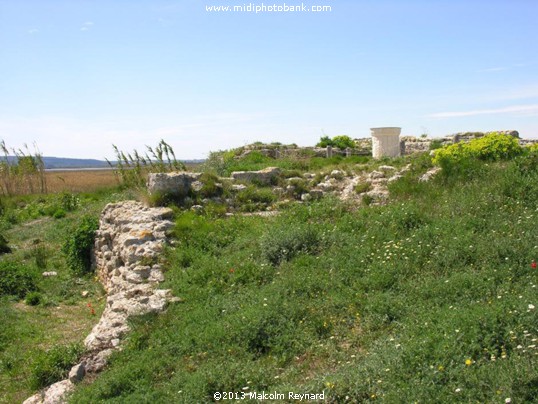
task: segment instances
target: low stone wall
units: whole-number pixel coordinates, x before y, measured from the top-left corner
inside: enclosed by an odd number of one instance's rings
[[[129,329],[127,321],[130,316],[162,311],[168,302],[175,300],[168,290],[157,289],[158,283],[163,280],[162,268],[158,262],[158,256],[162,251],[166,238],[166,232],[174,225],[170,220],[173,210],[166,208],[149,208],[134,200],[107,205],[101,216],[99,229],[96,233],[94,258],[97,274],[107,292],[106,306],[99,321],[84,341],[87,353],[82,361],[71,369],[68,379],[56,383],[26,400],[23,404],[46,403],[64,403],[67,394],[73,390],[74,384],[83,379],[87,373],[98,373],[105,366],[107,359],[113,351],[119,347],[121,339]]]

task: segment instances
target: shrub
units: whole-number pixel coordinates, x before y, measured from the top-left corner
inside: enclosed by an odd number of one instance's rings
[[[63,246],[62,250],[66,256],[66,260],[69,268],[78,275],[83,275],[91,272],[91,252],[93,247],[95,232],[98,228],[98,221],[96,218],[84,215],[78,228],[74,231],[73,235],[66,240]]]
[[[436,150],[441,148],[442,147],[443,147],[441,139],[435,139],[431,141],[429,148],[431,150]]]
[[[37,290],[36,281],[36,277],[34,273],[32,273],[28,267],[20,263],[8,261],[0,262],[0,295],[13,295],[22,298],[29,292]]]
[[[42,300],[42,296],[41,293],[34,291],[27,293],[25,300],[25,304],[32,306],[36,306],[40,304]]]
[[[366,194],[362,196],[362,203],[366,206],[368,206],[372,204],[374,200],[374,198],[370,195]]]
[[[538,172],[538,143],[533,146],[537,147],[531,147],[527,148],[525,154],[519,157],[515,160],[515,164],[520,173],[524,175],[529,175]]]
[[[245,189],[239,192],[236,196],[236,200],[240,205],[245,204],[253,204],[261,206],[259,207],[265,206],[274,202],[276,198],[274,194],[270,188],[263,188],[259,189],[252,185],[250,185]]]
[[[52,215],[53,218],[57,219],[64,218],[66,215],[66,211],[62,208],[57,208]]]
[[[38,389],[52,384],[67,377],[69,371],[72,366],[76,364],[83,351],[83,347],[78,344],[72,344],[64,346],[56,346],[45,352],[38,353],[35,357],[31,378],[31,383],[33,388]]]
[[[289,186],[291,186],[290,191],[291,196],[292,196],[299,199],[301,195],[308,192],[309,190],[306,180],[305,180],[301,178],[294,178],[290,180],[289,181]]]
[[[326,147],[330,146],[332,147],[336,147],[340,149],[353,148],[355,147],[355,142],[349,136],[345,135],[339,135],[341,136],[336,136],[331,139],[327,136],[320,137],[320,142],[315,146],[320,147]]]
[[[1,234],[0,235],[0,255],[2,254],[9,253],[11,252],[11,248],[9,247],[7,239]]]
[[[480,138],[474,139],[467,143],[457,143],[438,149],[433,159],[434,164],[438,164],[442,167],[449,162],[458,162],[469,158],[473,158],[488,161],[506,160],[522,154],[523,150],[518,141],[514,136],[493,133]]]
[[[200,195],[205,198],[217,197],[222,195],[223,191],[222,185],[217,185],[219,184],[219,180],[217,176],[213,174],[209,173],[203,173],[200,178],[199,181],[203,184],[199,192]]]
[[[371,184],[368,182],[362,182],[355,185],[354,190],[356,193],[360,194],[366,192],[368,192],[371,188]]]
[[[66,211],[73,211],[79,206],[80,202],[79,198],[75,195],[71,193],[67,192],[62,192],[59,196],[59,200],[61,208]]]
[[[45,270],[47,266],[48,252],[47,250],[43,245],[39,244],[33,249],[32,253],[33,257],[34,257],[36,266],[41,270]]]
[[[261,243],[262,253],[266,260],[276,266],[284,261],[288,261],[300,253],[315,253],[319,247],[320,239],[318,232],[313,227],[293,228],[284,227],[272,230],[262,238]]]

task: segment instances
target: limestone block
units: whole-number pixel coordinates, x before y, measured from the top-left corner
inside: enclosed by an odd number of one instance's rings
[[[176,172],[172,173],[152,173],[148,174],[147,187],[149,194],[165,194],[179,196],[186,196],[191,188],[192,184],[196,181],[198,181],[201,175],[200,173],[180,172]]]
[[[274,167],[269,167],[259,171],[242,171],[232,172],[231,176],[234,180],[238,181],[249,182],[256,182],[263,185],[270,185],[274,180],[281,172],[280,168]]]

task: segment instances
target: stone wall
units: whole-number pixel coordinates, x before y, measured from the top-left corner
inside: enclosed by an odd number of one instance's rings
[[[149,208],[136,201],[127,201],[119,203],[111,204],[106,206],[101,216],[99,229],[96,233],[94,260],[97,274],[107,293],[106,306],[99,321],[84,341],[87,352],[82,361],[71,369],[68,379],[56,383],[26,400],[24,404],[43,403],[59,403],[64,402],[68,393],[73,390],[74,384],[83,379],[87,373],[96,373],[104,367],[110,354],[119,347],[122,337],[130,330],[127,321],[130,316],[162,311],[168,302],[176,300],[171,295],[169,290],[157,289],[157,284],[163,280],[162,270],[158,257],[162,252],[166,238],[166,232],[174,225],[170,220],[173,210],[166,208]]]

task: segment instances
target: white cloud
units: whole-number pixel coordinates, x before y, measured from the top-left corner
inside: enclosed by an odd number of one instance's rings
[[[491,67],[493,68],[489,68],[478,70],[478,72],[496,72],[501,71],[508,70],[508,67]]]
[[[86,31],[90,30],[90,28],[95,24],[91,21],[88,21],[83,23],[81,28],[79,29],[82,31]]]
[[[512,106],[494,109],[473,110],[467,111],[453,111],[430,114],[429,117],[436,118],[442,118],[463,117],[480,115],[503,114],[520,114],[533,116],[538,114],[538,104],[531,105],[524,105]]]
[[[39,32],[39,30],[34,28],[33,28],[29,30],[28,33],[29,34],[31,35]]]

